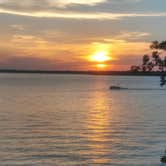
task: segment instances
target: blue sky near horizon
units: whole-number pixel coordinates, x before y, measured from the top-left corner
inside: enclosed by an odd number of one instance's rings
[[[165,30],[166,24],[166,0],[88,0],[21,0],[0,0],[0,25],[1,23],[0,33],[1,37],[0,42],[0,68],[32,69],[65,70],[89,70],[98,69],[97,65],[102,62],[90,58],[95,54],[106,54],[106,56],[111,58],[101,63],[104,63],[102,70],[127,70],[131,65],[140,63],[141,57],[142,55],[150,52],[149,47],[150,42],[154,40],[166,40],[166,34]]]

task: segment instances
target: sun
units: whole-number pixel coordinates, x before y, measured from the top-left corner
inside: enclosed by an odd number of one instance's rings
[[[90,59],[91,61],[100,62],[100,63],[105,62],[111,60],[111,59],[107,54],[107,52],[102,51],[104,52],[97,52],[90,57]]]
[[[97,64],[97,66],[96,64],[97,68],[102,69],[106,68],[108,66],[105,64]]]

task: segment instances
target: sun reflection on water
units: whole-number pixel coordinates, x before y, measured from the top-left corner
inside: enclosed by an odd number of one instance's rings
[[[104,163],[108,163],[110,159],[106,157],[109,153],[108,140],[109,142],[108,136],[110,131],[110,127],[109,126],[111,118],[109,114],[108,101],[106,95],[100,92],[93,93],[93,101],[91,101],[90,106],[88,121],[87,126],[88,130],[90,131],[88,135],[88,139],[90,142],[90,144],[89,144],[93,158],[92,157],[92,162],[95,163],[101,164]],[[109,127],[109,132],[108,130]]]

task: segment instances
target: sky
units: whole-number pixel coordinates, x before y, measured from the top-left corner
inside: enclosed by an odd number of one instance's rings
[[[144,54],[150,53],[149,45],[151,41],[157,40],[160,41],[166,40],[166,33],[165,29],[166,25],[166,0],[0,0],[0,69],[11,69],[46,70],[128,70],[131,65],[136,65],[141,63],[141,59]]]

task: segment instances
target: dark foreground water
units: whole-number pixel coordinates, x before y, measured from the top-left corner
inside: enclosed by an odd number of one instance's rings
[[[162,154],[166,145],[166,90],[134,90],[112,91],[108,90],[110,85],[122,85],[129,88],[159,88],[159,77],[135,77],[101,76],[61,75],[38,75],[0,74],[0,166],[159,166],[160,155]]]

